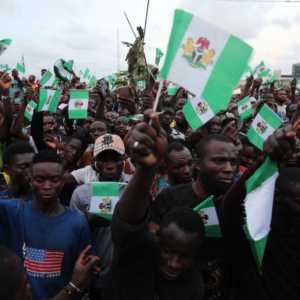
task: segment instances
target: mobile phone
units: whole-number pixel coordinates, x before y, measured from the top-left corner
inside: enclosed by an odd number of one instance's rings
[[[103,78],[98,81],[101,86],[104,97],[105,98],[110,96],[107,84],[106,85],[106,81],[105,78]]]
[[[22,99],[20,98],[15,98],[14,101],[14,103],[21,103]]]
[[[130,87],[128,86],[124,86],[126,87],[122,87],[118,88],[118,92],[121,98],[122,97],[128,98],[134,100],[133,97],[132,91]]]

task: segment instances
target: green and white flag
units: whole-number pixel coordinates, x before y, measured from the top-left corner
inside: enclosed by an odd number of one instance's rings
[[[78,75],[79,73],[79,77],[80,77],[84,74],[83,73],[80,69]]]
[[[136,84],[137,88],[145,89],[146,85],[146,82],[144,81],[137,81]]]
[[[168,88],[168,95],[175,95],[177,92],[179,88],[179,85],[178,85],[174,83],[169,83]]]
[[[115,83],[115,76],[114,78],[111,74],[110,76],[107,76],[107,80],[109,81],[110,85],[116,84]]]
[[[187,12],[180,10],[175,10],[173,25],[166,56],[162,69],[159,75],[161,78],[175,82],[208,103],[210,107],[214,106],[214,110],[225,110],[231,98],[233,91],[236,87],[245,70],[253,50],[254,49],[238,38],[211,24]]]
[[[17,67],[16,67],[18,71],[19,71],[24,74],[25,72],[25,64],[23,55],[22,54],[22,58],[20,62],[21,63],[17,63]]]
[[[8,65],[9,64],[0,64],[0,70],[4,72],[8,72],[7,71],[11,70]]]
[[[238,111],[241,119],[243,120],[251,116],[253,112],[252,105],[251,106],[250,96],[248,96],[242,100],[241,101],[237,103]]]
[[[53,74],[48,70],[47,71],[41,79],[39,83],[40,85],[44,87],[45,86],[57,87],[58,86],[58,82]]]
[[[256,70],[251,68],[250,66],[247,66],[247,69],[245,73],[246,73],[246,78],[254,74]]]
[[[267,68],[263,61],[255,68],[257,76],[259,77],[257,78],[261,78],[267,76],[269,74],[270,70],[268,69]]]
[[[222,237],[219,221],[215,207],[213,199],[213,196],[211,196],[192,210],[198,212],[201,216],[203,220],[205,228],[205,236],[208,237]]]
[[[138,114],[131,116],[125,119],[124,120],[124,121],[131,120],[143,120],[143,114]]]
[[[88,78],[89,73],[90,71],[87,67],[84,73],[83,78],[84,79]]]
[[[90,207],[89,212],[98,216],[111,220],[113,215],[115,206],[119,200],[119,182],[91,182],[92,188],[92,195]]]
[[[155,64],[157,67],[159,63],[162,56],[164,55],[162,51],[158,48],[156,48],[156,57]]]
[[[10,39],[2,39],[4,40],[0,40],[0,57],[3,53],[3,52],[7,50],[7,49],[10,45],[12,40]]]
[[[94,85],[95,81],[96,81],[96,77],[93,75],[91,75],[89,79],[89,83],[90,85]]]
[[[263,86],[267,86],[274,82],[274,81],[276,78],[276,77],[275,73],[270,70],[268,74],[264,79],[262,85]]]
[[[37,104],[33,101],[31,100],[26,107],[24,116],[30,120],[31,120],[34,112],[34,110],[37,106]]]
[[[255,173],[246,181],[245,185],[247,194],[244,203],[246,215],[246,223],[242,226],[250,243],[252,252],[256,261],[260,275],[262,273],[261,268],[268,235],[269,234],[271,221],[275,186],[276,180],[278,176],[278,171],[277,162],[268,157],[265,161]]]
[[[61,91],[46,89],[40,89],[40,99],[38,108],[38,112],[45,111],[55,112],[58,104],[59,98],[61,94]]]
[[[70,97],[68,109],[69,118],[71,119],[75,119],[86,118],[87,116],[87,112],[89,95],[89,91],[87,90],[70,90]]]
[[[260,149],[263,150],[263,144],[264,142],[268,137],[270,135],[277,129],[281,126],[283,122],[267,105],[263,105],[263,106],[258,113],[253,121],[253,122],[247,134],[247,136],[252,144],[253,144]]]

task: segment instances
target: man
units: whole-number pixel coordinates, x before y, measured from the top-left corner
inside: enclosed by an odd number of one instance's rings
[[[177,99],[176,97],[175,104],[174,108],[175,110],[176,111],[183,108],[183,106],[189,101],[186,98],[182,97],[178,97]]]
[[[219,133],[219,132],[221,128],[221,117],[217,115],[215,115],[210,121],[211,125],[211,129],[209,134],[212,134]]]
[[[102,299],[121,299],[125,300],[156,299],[165,300],[170,299],[179,300],[197,299],[202,300],[203,290],[198,264],[197,253],[202,245],[204,230],[202,219],[197,213],[187,208],[176,210],[170,214],[157,232],[154,240],[151,236],[148,227],[149,210],[148,205],[148,195],[144,192],[149,190],[154,176],[167,147],[166,133],[160,125],[158,114],[148,109],[144,116],[144,122],[136,125],[127,143],[132,158],[138,165],[135,175],[129,183],[114,211],[111,228],[114,246],[112,266],[108,277]],[[147,123],[152,119],[152,127]]]
[[[0,244],[13,250],[21,259],[23,263],[32,289],[33,299],[36,300],[52,297],[58,293],[71,279],[74,265],[81,252],[88,246],[92,244],[92,240],[89,227],[86,221],[80,216],[68,208],[61,205],[58,201],[58,195],[60,194],[63,184],[63,175],[64,171],[61,159],[53,150],[40,151],[40,152],[34,156],[30,169],[30,174],[29,179],[34,195],[34,200],[29,202],[22,203],[21,201],[11,200],[0,201]],[[46,262],[52,260],[51,268]]]
[[[88,140],[89,144],[90,145],[94,143],[94,141],[90,135],[90,128],[92,123],[96,121],[95,120],[93,117],[86,117],[88,118],[84,119],[83,123],[83,127],[84,135]]]
[[[189,126],[187,121],[181,108],[175,112],[175,116],[174,120],[175,122],[174,126],[170,125],[172,127],[178,131],[184,134],[185,134]]]
[[[24,92],[22,88],[23,88],[23,84],[21,79],[20,79],[18,75],[19,75],[18,71],[15,69],[12,70],[12,75],[13,79],[11,82],[11,84],[9,90],[9,94],[11,99],[14,99],[14,93],[17,91],[21,92],[20,93],[18,97],[19,98],[15,98],[15,102],[21,103],[22,99],[23,101],[23,96]]]
[[[187,183],[192,181],[194,166],[193,158],[189,150],[180,143],[173,142],[169,144],[166,152],[164,158],[164,162],[166,166],[167,170],[168,180],[164,182],[160,189],[158,190],[157,195],[164,189],[173,186],[184,183]]]
[[[286,121],[290,121],[289,122],[291,121],[293,116],[297,109],[297,103],[292,103],[294,102],[290,103],[286,106]]]
[[[161,116],[161,125],[166,132],[168,134],[175,139],[180,139],[184,140],[185,139],[184,134],[178,131],[170,126],[174,118],[175,112],[174,106],[173,103],[164,101],[162,104],[162,111],[164,111],[162,115]]]
[[[286,91],[282,89],[276,91],[276,103],[278,112],[280,112],[284,121],[286,120],[286,105],[284,105],[284,104],[286,100]]]
[[[156,198],[151,208],[150,223],[150,227],[153,231],[162,223],[165,216],[176,207],[184,207],[194,208],[212,195],[214,196],[214,202],[222,233],[222,238],[205,237],[203,248],[199,255],[201,262],[200,269],[203,277],[205,289],[205,295],[204,299],[227,299],[231,283],[229,275],[230,263],[231,258],[229,245],[230,241],[230,233],[225,223],[221,205],[223,196],[228,190],[233,182],[234,176],[238,169],[238,157],[237,152],[233,143],[227,136],[220,134],[213,134],[205,137],[199,142],[195,164],[195,168],[197,171],[197,177],[196,182],[183,185],[179,185],[163,190]]]
[[[106,97],[105,100],[105,104],[106,110],[107,112],[112,111],[113,111],[114,105],[115,105],[115,101],[113,97]]]
[[[240,138],[243,147],[241,152],[240,159],[240,169],[241,167],[242,171],[245,171],[245,169],[250,167],[251,165],[257,161],[261,154],[261,150],[254,146],[249,140],[247,136],[242,136],[241,139]]]
[[[300,288],[300,269],[299,260],[300,238],[300,210],[299,205],[300,183],[300,170],[297,168],[289,168],[281,171],[275,185],[274,196],[271,222],[265,250],[262,263],[262,275],[259,274],[255,260],[252,253],[250,244],[241,226],[245,223],[245,212],[244,201],[246,197],[246,190],[245,183],[259,168],[266,159],[262,157],[257,163],[252,165],[231,188],[225,196],[223,200],[223,209],[225,218],[228,223],[235,232],[234,237],[235,252],[234,261],[234,287],[236,299],[250,300],[254,299],[261,300],[277,300],[281,299],[298,300]],[[264,142],[264,157],[269,156],[280,163],[287,161],[294,151],[295,143],[295,132],[292,131],[292,125],[286,123],[281,130],[277,130]]]
[[[4,169],[5,173],[10,176],[10,188],[1,192],[0,193],[0,199],[20,199],[24,202],[33,200],[33,195],[28,179],[29,168],[33,157],[35,153],[34,149],[26,142],[22,141],[16,141],[11,144],[7,149],[3,157]]]
[[[98,280],[94,288],[90,293],[90,299],[100,299],[104,287],[105,279],[111,264],[111,257],[113,245],[111,240],[110,223],[108,220],[94,215],[87,212],[90,208],[92,193],[92,185],[88,184],[84,184],[76,189],[73,194],[70,205],[71,209],[85,217],[93,231],[92,235],[96,246],[96,252],[101,258],[100,266],[101,270]],[[128,182],[131,177],[123,173],[125,148],[120,136],[106,134],[98,138],[95,143],[94,149],[95,165],[98,175],[92,182],[119,182],[124,183]],[[120,195],[122,195],[126,185],[122,184],[120,186]]]
[[[124,115],[119,115],[116,119],[114,130],[115,130],[115,134],[116,134],[122,138],[122,141],[126,135],[128,131],[127,127],[131,127],[132,123],[131,120],[124,120],[128,118],[128,116]]]

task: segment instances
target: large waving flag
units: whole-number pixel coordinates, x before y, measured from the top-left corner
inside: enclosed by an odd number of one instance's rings
[[[20,62],[18,64],[17,62],[17,67],[16,67],[18,71],[19,71],[24,74],[25,72],[25,66],[24,57],[22,54],[22,58]]]
[[[39,83],[40,85],[44,87],[45,86],[57,87],[58,86],[58,82],[53,74],[48,70],[47,71],[41,79]]]
[[[12,40],[10,39],[2,39],[4,40],[0,40],[0,56],[5,52],[10,45]]]
[[[39,103],[38,112],[42,111],[46,111],[55,112],[58,104],[59,98],[61,94],[61,91],[52,90],[48,89],[40,89],[40,99]]]
[[[253,50],[249,45],[236,37],[213,25],[191,14],[181,10],[176,10],[174,18],[173,26],[169,42],[165,61],[162,69],[160,73],[161,78],[177,83],[197,96],[207,103],[213,111],[226,109],[232,95],[233,91],[236,87],[246,68]],[[191,110],[194,108],[187,103],[185,110]]]

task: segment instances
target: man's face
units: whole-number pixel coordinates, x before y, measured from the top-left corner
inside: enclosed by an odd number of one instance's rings
[[[269,108],[275,112],[275,102],[273,94],[269,93],[264,95],[266,96],[265,97],[263,101],[268,107],[269,105]]]
[[[35,80],[35,76],[34,75],[30,75],[29,78],[29,82],[32,84],[34,84]]]
[[[51,133],[52,129],[55,131],[57,126],[57,125],[56,121],[54,117],[55,116],[44,116],[43,119],[43,128],[44,132],[49,131],[49,129]]]
[[[81,140],[75,139],[71,139],[67,144],[65,147],[64,156],[64,157],[68,163],[75,163],[81,158],[85,151],[86,150],[84,145]]]
[[[156,248],[157,260],[160,273],[162,277],[168,280],[172,280],[176,278],[187,271],[194,264],[197,253],[200,247],[200,239],[198,233],[189,233],[185,232],[179,228],[176,224],[172,223],[167,227],[163,229],[163,231],[158,233],[156,237]]]
[[[93,92],[92,97],[95,101],[97,103],[99,103],[100,99],[99,95],[97,94],[99,93],[94,93]]]
[[[182,107],[186,104],[188,100],[184,98],[180,98],[175,105],[175,110],[182,109]]]
[[[240,161],[240,165],[245,167],[248,168],[254,163],[256,162],[258,158],[256,154],[255,155],[254,147],[247,146],[243,146],[243,148],[241,154]]]
[[[189,143],[198,143],[201,139],[202,138],[207,134],[207,132],[206,130],[201,128],[201,127],[194,131],[189,127],[186,132],[185,135],[185,141]]]
[[[127,118],[124,116],[120,116],[122,117],[118,117],[115,123],[115,133],[121,137],[122,138],[124,138],[127,132],[126,127],[130,126],[129,125],[129,120],[128,120],[124,122],[124,120]]]
[[[47,162],[34,164],[31,170],[30,175],[30,182],[36,201],[41,202],[45,204],[57,202],[57,199],[61,192],[64,182],[63,166],[57,163]]]
[[[106,118],[108,119],[111,126],[114,125],[115,121],[116,121],[117,115],[116,113],[112,111],[108,111],[105,115]]]
[[[42,70],[41,72],[41,76],[43,76],[46,72],[46,70]]]
[[[182,110],[180,109],[181,110],[177,110],[175,114],[175,120],[176,124],[183,124],[181,123],[186,122],[186,120]]]
[[[111,182],[117,181],[120,179],[123,169],[123,162],[124,156],[115,151],[111,150],[107,150],[103,152],[102,152],[98,155],[95,158],[97,170],[99,174],[99,181],[113,181]]]
[[[105,100],[105,105],[107,109],[107,111],[111,111],[113,108],[114,104],[113,100],[109,97],[108,96]]]
[[[105,123],[97,121],[95,121],[95,122],[91,124],[90,129],[90,135],[94,142],[98,137],[103,135],[107,133],[107,128]]]
[[[237,171],[237,162],[238,164],[237,153],[234,144],[217,141],[211,141],[209,145],[206,146],[204,158],[200,160],[200,169],[196,166],[197,170],[205,172],[217,180],[223,183],[232,183],[234,175]]]
[[[12,75],[13,77],[18,76],[18,71],[14,69],[13,71],[12,69]]]
[[[292,103],[289,107],[289,110],[287,114],[287,116],[290,122],[290,120],[291,120],[293,116],[296,111],[297,107],[297,105],[295,102],[293,105]]]
[[[93,117],[88,117],[84,120],[83,125],[84,132],[86,136],[90,135],[90,130],[91,124],[95,121]]]
[[[88,105],[94,109],[95,107],[95,100],[92,98],[91,97],[88,101]]]
[[[193,159],[191,155],[189,150],[186,148],[182,151],[172,151],[169,155],[169,159],[167,167],[168,175],[171,180],[177,184],[186,183],[191,181],[192,179],[193,172],[194,166]]]
[[[59,155],[60,155],[62,159],[64,156],[64,152],[66,144],[65,142],[60,142],[58,146]]]
[[[163,128],[165,126],[169,126],[172,122],[174,118],[174,109],[170,107],[165,107],[163,108],[164,112],[162,115],[162,124]]]
[[[4,167],[5,171],[10,177],[13,184],[17,185],[22,188],[26,189],[30,187],[29,184],[29,176],[28,178],[29,173],[29,169],[34,153],[23,153],[25,154],[20,154],[16,155],[12,165],[10,167],[6,166]]]
[[[214,116],[211,120],[211,125],[212,125],[211,129],[211,133],[214,134],[214,133],[218,133],[221,128],[221,118],[218,116]]]
[[[286,99],[286,91],[282,90],[281,90],[277,92],[277,101],[281,103],[284,103]]]

